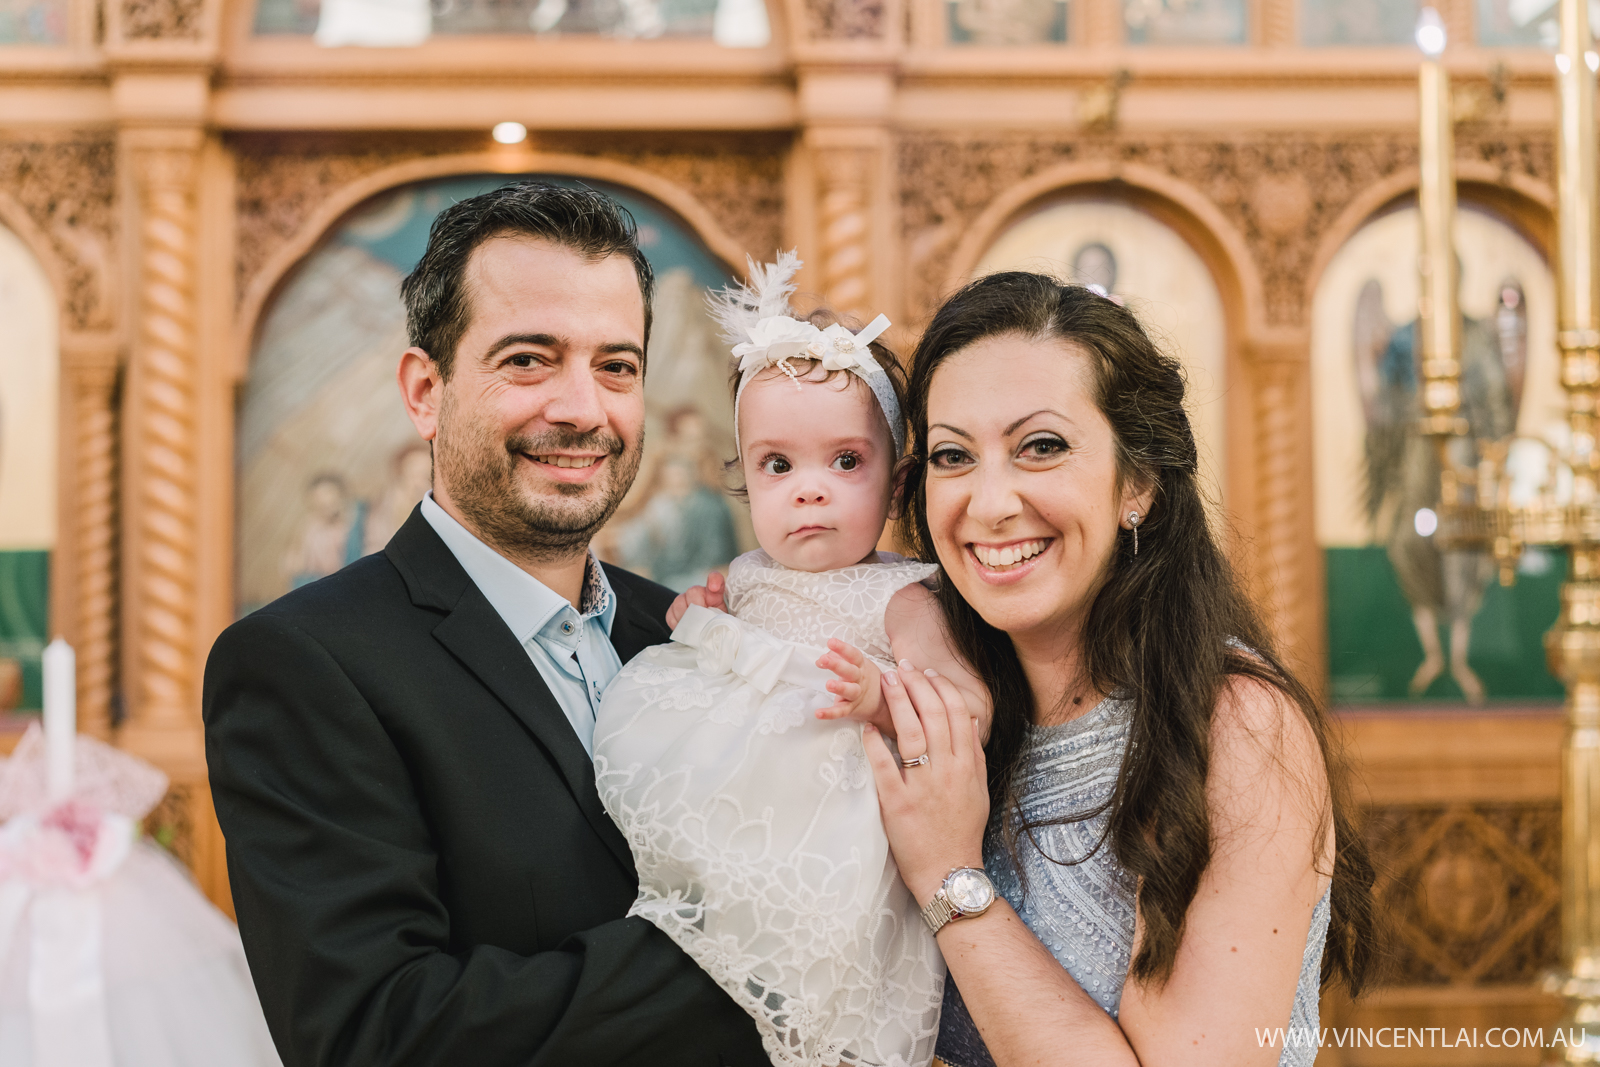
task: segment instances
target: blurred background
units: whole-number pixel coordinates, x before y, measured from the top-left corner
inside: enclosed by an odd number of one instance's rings
[[[799,303],[894,320],[889,342],[906,354],[941,297],[977,274],[1023,266],[1100,287],[1124,300],[1185,364],[1216,523],[1290,659],[1336,710],[1362,781],[1365,830],[1384,865],[1379,890],[1395,922],[1393,967],[1373,998],[1325,1006],[1329,1025],[1541,1025],[1559,1011],[1536,981],[1559,954],[1561,684],[1547,670],[1541,638],[1557,617],[1563,554],[1529,548],[1507,588],[1486,553],[1436,549],[1437,469],[1415,430],[1418,144],[1416,2],[1378,0],[0,0],[0,751],[39,713],[39,650],[58,632],[78,647],[83,728],[159,764],[176,783],[162,810],[173,846],[224,908],[227,880],[205,783],[198,706],[209,641],[234,618],[383,546],[429,485],[429,457],[402,413],[392,375],[406,338],[398,290],[443,206],[518,176],[603,188],[630,208],[660,280],[647,389],[649,449],[637,485],[599,543],[605,557],[681,589],[754,545],[743,505],[725,493],[721,465],[733,452],[726,356],[705,313],[704,292],[743,276],[745,258],[796,246],[806,261]],[[1454,89],[1464,407],[1473,441],[1507,443],[1516,493],[1549,491],[1567,417],[1555,370],[1553,0],[1443,0]],[[1323,1053],[1330,1063],[1537,1063],[1536,1051],[1360,1050]]]

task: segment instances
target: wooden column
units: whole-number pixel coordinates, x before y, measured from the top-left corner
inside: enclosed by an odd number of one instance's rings
[[[1253,388],[1254,412],[1254,519],[1251,585],[1281,654],[1306,680],[1324,678],[1325,625],[1321,559],[1315,540],[1310,438],[1305,429],[1310,423],[1309,337],[1296,335],[1246,346]]]
[[[125,405],[127,476],[124,483],[125,675],[128,719],[121,736],[124,745],[179,777],[203,776],[204,762],[199,720],[196,624],[198,366],[196,285],[197,233],[196,183],[201,134],[198,129],[144,129],[125,134],[125,153],[134,186],[137,216],[136,337]]]
[[[194,869],[202,888],[225,910],[229,904],[217,827],[208,792],[200,706],[201,674],[212,628],[207,606],[219,550],[209,512],[228,505],[215,490],[216,425],[218,405],[229,401],[207,386],[207,363],[227,359],[226,348],[209,342],[207,303],[228,297],[216,288],[216,274],[228,271],[206,256],[202,220],[202,171],[208,148],[212,76],[218,56],[219,0],[170,0],[155,6],[135,0],[110,0],[107,5],[106,52],[113,76],[111,97],[117,122],[126,254],[129,361],[121,392],[120,585],[122,590],[120,676],[125,718],[115,737],[121,746],[161,767],[171,778],[171,792],[146,823],[171,840],[174,852]]]
[[[77,653],[78,720],[81,731],[102,739],[111,738],[116,616],[116,410],[119,346],[114,333],[64,337],[62,345],[62,414],[64,422],[60,458],[64,496],[60,540],[72,565],[57,570],[67,587],[63,611],[71,617],[66,627]]]

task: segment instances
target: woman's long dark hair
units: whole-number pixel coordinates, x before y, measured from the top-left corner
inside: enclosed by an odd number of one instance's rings
[[[1140,879],[1138,902],[1144,935],[1129,976],[1163,983],[1171,976],[1187,913],[1212,854],[1213,841],[1206,789],[1214,712],[1230,676],[1252,679],[1277,689],[1302,711],[1323,752],[1335,839],[1329,932],[1323,959],[1323,982],[1337,975],[1358,993],[1374,961],[1373,867],[1351,817],[1352,807],[1326,713],[1274,653],[1273,640],[1240,587],[1213,534],[1197,477],[1197,449],[1184,404],[1185,380],[1180,363],[1157,348],[1128,309],[1091,291],[1031,273],[1007,271],[974,281],[947,300],[936,314],[914,354],[907,409],[915,464],[905,486],[905,536],[915,553],[930,561],[937,559],[927,518],[925,473],[930,385],[944,360],[985,338],[1009,334],[1071,346],[1091,359],[1097,404],[1114,431],[1119,481],[1155,487],[1149,513],[1139,527],[1139,554],[1122,534],[1082,629],[1086,679],[1098,692],[1124,694],[1133,704],[1129,742],[1109,806],[1108,840],[1122,866]],[[939,593],[953,642],[990,688],[995,710],[986,750],[993,810],[1003,815],[1008,849],[1034,829],[1019,812],[1017,790],[1027,733],[1039,709],[1008,635],[985,622],[947,579]]]

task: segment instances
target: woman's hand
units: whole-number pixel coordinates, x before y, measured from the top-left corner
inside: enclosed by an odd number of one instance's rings
[[[897,760],[878,730],[869,725],[864,728],[864,741],[876,782],[885,830],[902,877],[920,906],[931,900],[952,867],[983,867],[982,843],[990,809],[985,762],[977,725],[957,687],[933,672],[918,673],[909,661],[901,660],[898,670],[883,674],[881,689],[896,727],[901,759]],[[904,767],[903,762],[926,754],[927,764]]]
[[[725,579],[721,573],[713,571],[708,575],[705,586],[694,586],[676,597],[669,607],[666,618],[668,626],[675,629],[690,605],[700,606],[719,611],[726,611],[724,599]]]

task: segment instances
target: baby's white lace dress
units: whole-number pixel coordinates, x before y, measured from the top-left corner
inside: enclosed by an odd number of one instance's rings
[[[632,910],[666,932],[755,1019],[772,1062],[785,1067],[926,1067],[934,1052],[945,969],[942,958],[890,856],[858,723],[817,720],[813,712],[833,702],[823,686],[833,675],[814,666],[830,637],[848,641],[887,667],[892,660],[883,615],[898,590],[928,577],[937,569],[884,554],[885,561],[818,573],[790,570],[759,550],[740,557],[729,567],[727,595],[731,615],[691,607],[668,644],[649,648],[626,665],[607,691],[598,712],[594,749],[599,796],[629,842],[641,882]]]

